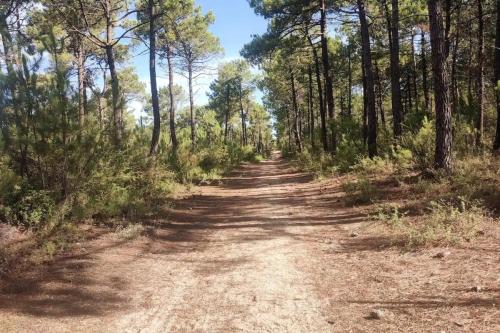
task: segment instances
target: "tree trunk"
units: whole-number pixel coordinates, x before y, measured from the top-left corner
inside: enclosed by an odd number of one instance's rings
[[[240,78],[239,87],[239,95],[240,113],[242,130],[241,137],[241,142],[243,146],[247,145],[246,123],[245,119],[245,115],[243,105],[243,92],[241,79]]]
[[[170,101],[169,120],[170,131],[172,146],[175,153],[177,151],[178,143],[176,134],[175,121],[175,103],[173,90],[174,88],[174,80],[173,78],[174,74],[172,60],[172,54],[171,45],[167,45],[166,50],[166,55],[168,67],[169,83],[169,97]]]
[[[391,100],[393,119],[393,133],[395,138],[402,136],[402,111],[401,90],[400,79],[401,73],[399,55],[399,5],[398,0],[392,0],[392,8],[390,30],[389,37],[391,41],[390,46],[390,56],[391,88]],[[388,12],[386,16],[389,16]]]
[[[192,147],[194,147],[196,143],[196,130],[195,115],[194,104],[193,83],[193,74],[192,65],[190,62],[188,65],[188,79],[189,93],[190,113],[190,117],[191,137]]]
[[[225,124],[224,135],[224,144],[227,144],[228,134],[228,126],[230,114],[230,88],[228,84],[226,82],[226,110],[224,120]]]
[[[370,44],[368,23],[366,17],[365,9],[363,0],[357,0],[361,29],[362,49],[366,79],[367,93],[367,133],[368,152],[370,159],[377,155],[377,120],[375,95],[374,86],[374,80],[373,67],[371,55],[371,48]]]
[[[348,96],[348,105],[347,109],[348,111],[347,113],[348,117],[352,117],[352,68],[351,49],[351,44],[349,44],[348,47]]]
[[[151,144],[150,151],[150,156],[156,156],[158,152],[158,147],[160,135],[160,113],[158,91],[157,87],[156,68],[156,39],[155,30],[154,7],[154,0],[149,0],[148,3],[149,27],[149,65],[150,79],[151,93],[153,116],[153,127]]]
[[[436,115],[436,138],[435,167],[438,169],[443,169],[450,174],[453,168],[452,161],[452,125],[450,101],[449,90],[449,80],[445,32],[443,24],[443,0],[428,0],[428,5],[430,29],[432,54],[432,66],[434,81],[434,92]]]
[[[416,113],[419,113],[419,99],[417,83],[417,68],[415,52],[415,47],[414,43],[415,35],[413,31],[412,30],[411,36],[411,40],[412,70],[412,82],[414,91],[415,109]]]
[[[365,63],[364,59],[364,55],[365,54],[361,53],[361,67],[362,77],[363,99],[363,129],[362,127],[363,143],[365,147],[367,145],[368,133],[368,111],[367,94],[367,85],[365,69],[364,63]]]
[[[106,41],[105,50],[110,74],[112,89],[112,99],[113,119],[114,135],[115,145],[121,145],[123,131],[122,110],[120,91],[119,81],[115,65],[115,59],[113,47],[113,23],[110,11],[111,11],[111,5],[108,0],[105,5],[106,10],[105,14],[106,18]]]
[[[461,6],[459,3],[456,8],[458,9],[457,14],[456,31],[455,33],[453,49],[451,65],[451,82],[452,80],[451,86],[452,90],[451,94],[452,102],[452,114],[456,115],[457,119],[459,118],[458,105],[458,101],[459,93],[458,89],[457,70],[457,65],[459,42],[460,38],[461,22]]]
[[[310,65],[308,67],[308,85],[309,89],[308,93],[309,109],[309,128],[311,145],[314,150],[315,146],[315,139],[314,132],[315,128],[314,117],[315,119],[314,111],[313,90],[312,73],[312,69]]]
[[[6,66],[8,79],[7,82],[12,101],[12,106],[14,113],[16,124],[18,126],[20,113],[19,106],[17,102],[16,81],[16,73],[11,59],[12,45],[12,37],[8,29],[6,17],[2,14],[0,14],[0,35],[3,48],[4,61]],[[8,149],[10,145],[11,141],[9,129],[9,119],[3,109],[0,109],[0,126],[2,130],[2,134],[4,141],[4,148]],[[25,170],[21,167],[21,171]],[[22,171],[20,176],[23,176]]]
[[[428,82],[427,72],[428,74],[427,66],[426,47],[425,34],[423,29],[421,29],[421,59],[422,81],[422,85],[424,96],[425,109],[426,113],[430,115],[431,110],[430,109],[430,102]]]
[[[298,122],[299,114],[297,99],[295,85],[295,80],[292,69],[290,69],[290,75],[292,94],[292,101],[294,112],[294,122],[293,127],[294,125],[293,131],[297,148],[300,153],[302,150],[302,146],[300,134],[300,130]]]
[[[85,79],[85,53],[82,39],[78,36],[78,48],[76,56],[77,56],[77,62],[78,84],[78,122],[80,127],[82,127],[84,122],[84,118],[86,113],[85,88],[86,90]]]
[[[331,151],[334,153],[336,150],[336,133],[334,133],[333,125],[333,121],[335,118],[335,110],[333,94],[333,88],[332,79],[330,73],[330,67],[329,60],[327,39],[326,16],[326,0],[320,0],[320,20],[321,42],[322,55],[323,69],[323,73],[325,81],[326,99],[328,114],[332,122],[332,142]]]
[[[318,90],[318,96],[320,113],[321,131],[321,139],[323,146],[324,151],[328,151],[327,133],[326,124],[326,116],[325,107],[323,96],[321,77],[321,73],[320,68],[319,59],[316,48],[315,48],[311,38],[309,35],[307,35],[309,43],[311,47],[315,66],[315,70],[317,86]]]
[[[500,153],[500,88],[500,51],[500,0],[497,0],[496,3],[496,31],[495,48],[494,73],[494,84],[496,99],[497,122],[496,127],[496,134],[495,139],[493,144],[493,148],[496,153]]]
[[[476,129],[476,146],[481,147],[483,142],[484,120],[484,100],[483,96],[484,86],[484,28],[483,7],[482,0],[477,0],[478,22],[478,37],[477,60],[477,109],[475,125]]]
[[[383,96],[382,87],[379,68],[377,62],[375,62],[375,76],[377,89],[377,98],[378,106],[381,118],[381,124],[385,130],[386,127],[385,118],[385,113],[383,105]]]

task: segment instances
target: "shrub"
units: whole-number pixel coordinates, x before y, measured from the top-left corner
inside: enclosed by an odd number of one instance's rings
[[[416,133],[407,132],[402,139],[402,147],[408,149],[412,152],[413,161],[416,168],[423,171],[423,170],[432,169],[434,160],[435,134],[435,127],[433,123],[426,118],[424,118],[421,129]]]
[[[361,204],[365,204],[370,203],[377,199],[378,195],[378,192],[375,186],[365,177],[360,177],[357,181],[350,182],[343,184],[343,188],[346,193],[347,197],[346,202],[351,205]]]
[[[26,187],[21,187],[14,191],[11,195],[6,198],[6,204],[4,207],[0,207],[0,219],[1,219],[11,224],[21,226],[32,229],[38,229],[48,222],[55,210],[55,203],[49,191],[41,190],[36,190],[26,189]]]
[[[406,214],[400,212],[397,206],[379,209],[375,215],[375,219],[384,223],[391,227],[402,240],[404,245],[410,248],[425,246],[439,246],[455,244],[465,241],[472,241],[477,235],[485,221],[489,219],[487,212],[475,202],[471,202],[463,198],[457,198],[453,201],[437,201],[431,202],[427,210],[427,213],[421,216],[415,221],[407,217]]]

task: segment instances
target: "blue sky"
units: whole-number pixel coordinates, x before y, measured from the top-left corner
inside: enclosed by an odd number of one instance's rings
[[[224,54],[211,65],[211,67],[216,67],[218,63],[232,60],[239,57],[239,53],[244,44],[250,42],[252,34],[261,34],[266,31],[267,23],[263,18],[256,15],[246,0],[196,0],[197,5],[201,6],[204,12],[211,10],[215,16],[215,23],[210,27],[210,31],[220,39],[221,44],[224,49]],[[214,75],[200,78],[196,84],[195,91],[195,104],[202,105],[207,102],[206,94],[210,83],[215,77]],[[135,67],[140,78],[146,85],[149,93],[148,54],[132,58],[132,63]],[[164,68],[159,68],[158,75],[158,82],[159,86],[165,86],[168,81]],[[180,74],[176,74],[174,80],[176,84],[187,87],[187,82]],[[134,115],[139,116],[142,106],[140,103],[133,103]],[[258,92],[256,97],[261,97]]]

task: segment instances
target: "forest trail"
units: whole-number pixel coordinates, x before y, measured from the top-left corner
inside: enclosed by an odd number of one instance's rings
[[[3,284],[0,294],[0,332],[259,332],[436,331],[436,327],[446,330],[457,328],[457,319],[462,326],[470,324],[468,317],[482,315],[480,323],[494,332],[498,327],[495,304],[498,296],[477,297],[464,292],[462,281],[449,282],[449,273],[457,274],[470,283],[475,266],[470,266],[471,271],[452,264],[455,258],[447,263],[435,263],[428,253],[402,255],[394,250],[380,250],[374,240],[350,237],[350,230],[366,224],[366,215],[344,207],[339,183],[332,179],[327,187],[306,174],[295,172],[276,152],[271,159],[258,164],[245,164],[217,185],[196,188],[193,196],[177,202],[165,219],[150,221],[147,234],[132,241],[122,240],[113,233],[105,233],[79,245],[72,253],[60,257],[42,271],[30,272]],[[490,255],[478,254],[477,264],[495,273],[497,251]],[[367,319],[372,308],[383,306],[387,314],[383,321]],[[430,331],[429,323],[439,324]],[[457,250],[456,261],[462,260]],[[432,286],[428,285],[430,271]]]

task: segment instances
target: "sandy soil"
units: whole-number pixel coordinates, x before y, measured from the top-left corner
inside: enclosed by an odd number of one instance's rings
[[[0,282],[0,332],[469,332],[500,332],[500,242],[496,235],[487,235],[471,246],[450,249],[450,255],[442,259],[432,258],[439,248],[407,253],[395,248],[387,247],[381,236],[368,231],[366,214],[344,205],[344,195],[337,180],[313,181],[310,176],[295,172],[276,153],[271,160],[256,165],[246,164],[216,186],[199,187],[192,197],[178,201],[165,219],[143,222],[150,225],[146,234],[133,241],[122,240],[114,233],[104,233],[87,242],[77,244],[72,252],[58,257],[52,264]],[[375,309],[383,311],[382,319],[370,319],[370,312]],[[470,291],[473,286],[480,286],[479,291]],[[351,238],[353,229],[360,234]]]

